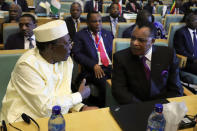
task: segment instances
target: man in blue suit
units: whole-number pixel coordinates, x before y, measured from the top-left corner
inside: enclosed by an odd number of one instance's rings
[[[183,27],[176,31],[173,42],[174,42],[174,47],[176,51],[177,54],[180,54],[187,57],[188,59],[187,58],[186,68],[182,70],[186,70],[184,71],[192,73],[196,75],[197,75],[197,40],[196,36],[197,22],[197,14],[196,12],[192,12],[186,16],[186,26]]]
[[[113,37],[112,33],[101,28],[102,24],[101,15],[97,12],[89,12],[87,16],[87,22],[88,28],[85,28],[75,34],[74,43],[72,51],[73,51],[74,60],[79,63],[82,67],[81,72],[79,76],[79,80],[77,81],[81,81],[84,78],[86,78],[88,84],[93,84],[97,87],[99,92],[99,97],[95,100],[99,103],[93,103],[100,107],[103,107],[105,102],[105,89],[106,79],[110,78],[111,76],[111,68],[112,60],[111,62],[112,56],[112,45]]]
[[[90,0],[92,1],[87,1],[84,8],[84,12],[86,13],[94,11],[101,12],[102,12],[102,1],[100,0]]]
[[[112,93],[114,97],[119,104],[126,104],[153,100],[157,99],[161,99],[169,97],[177,97],[183,95],[183,89],[181,83],[180,84],[178,59],[176,57],[174,50],[164,46],[154,46],[153,44],[155,40],[154,27],[153,23],[145,23],[142,25],[137,25],[132,32],[131,37],[130,47],[126,49],[120,51],[114,54],[113,60],[112,83]]]

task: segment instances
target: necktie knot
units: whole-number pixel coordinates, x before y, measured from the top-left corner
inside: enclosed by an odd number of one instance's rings
[[[31,41],[34,39],[30,37],[26,40]]]
[[[196,35],[196,32],[194,30],[193,35]]]

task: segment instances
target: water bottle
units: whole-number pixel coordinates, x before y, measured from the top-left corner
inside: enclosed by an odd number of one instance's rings
[[[52,114],[48,122],[48,131],[65,131],[65,122],[64,118],[61,113],[61,107],[59,106],[54,106],[52,109]]]
[[[154,110],[150,115],[148,119],[147,131],[164,131],[165,125],[166,122],[164,117],[162,113],[163,109],[163,108],[162,104],[155,104]]]

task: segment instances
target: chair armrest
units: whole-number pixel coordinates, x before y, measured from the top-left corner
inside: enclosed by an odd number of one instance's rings
[[[111,79],[107,79],[107,84],[111,85],[109,86],[111,87],[112,86]]]
[[[184,93],[183,91],[184,95],[188,96],[193,95],[194,95],[192,92],[185,87],[183,85]]]
[[[181,68],[185,68],[186,66],[187,61],[187,57],[185,56],[181,56],[183,55],[176,54],[177,58],[178,56],[179,62],[179,67]]]

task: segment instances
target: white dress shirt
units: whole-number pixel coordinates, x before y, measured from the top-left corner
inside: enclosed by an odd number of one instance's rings
[[[74,19],[72,18],[73,21],[75,25],[75,29],[77,33],[78,25],[80,22],[80,18],[76,19]],[[78,22],[79,23],[76,22],[77,20]]]
[[[72,111],[79,111],[83,105],[82,103],[81,105],[82,99],[80,92],[72,93],[71,88],[71,83],[73,63],[71,58],[69,57],[67,61],[64,61],[53,64],[48,63],[39,53],[39,50],[36,48],[30,50],[23,54],[17,62],[15,67],[11,75],[11,78],[8,85],[7,90],[2,102],[2,107],[0,115],[0,120],[4,120],[7,122],[21,121],[21,113],[25,113],[35,119],[43,117],[49,117],[51,114],[52,108],[55,104],[61,106],[61,110],[62,114],[66,114],[69,110]]]
[[[30,37],[24,37],[24,49],[31,49],[29,48],[30,42],[28,39]],[[30,38],[34,39],[32,41],[32,43],[35,49],[36,46],[35,35],[31,35],[33,36]]]
[[[151,71],[151,66],[152,52],[152,45],[151,47],[145,55],[146,59],[146,63]]]
[[[118,22],[118,18],[112,18],[110,15],[110,19],[112,28],[112,32],[115,37],[116,34],[116,27]]]

